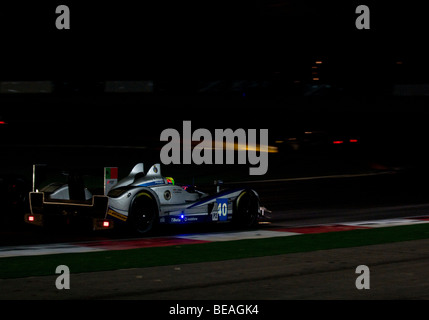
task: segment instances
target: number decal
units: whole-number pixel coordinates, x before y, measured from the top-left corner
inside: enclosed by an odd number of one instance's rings
[[[219,215],[217,210],[213,210],[215,211],[212,211],[212,221],[218,221],[219,219]]]
[[[217,199],[217,212],[219,221],[227,221],[228,213],[228,199]]]

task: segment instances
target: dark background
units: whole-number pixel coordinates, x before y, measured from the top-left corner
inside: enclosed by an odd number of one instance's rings
[[[192,120],[193,128],[269,128],[270,145],[278,147],[279,152],[270,156],[269,175],[309,174],[341,171],[379,168],[412,168],[425,171],[427,159],[427,77],[428,65],[425,46],[428,24],[423,6],[411,2],[382,4],[369,1],[365,3],[370,9],[370,30],[357,30],[355,26],[357,1],[340,2],[292,1],[211,1],[197,4],[189,2],[147,2],[127,1],[115,2],[93,1],[89,4],[77,1],[5,2],[0,5],[1,50],[0,81],[4,82],[43,81],[50,83],[50,93],[34,92],[30,93],[2,91],[0,95],[1,149],[2,170],[7,172],[36,163],[68,165],[131,165],[138,159],[151,162],[159,161],[160,132],[169,127],[181,128],[182,120]],[[108,92],[107,88],[112,81],[145,81],[151,85],[146,92]],[[61,4],[69,5],[71,30],[57,30],[55,8]],[[359,146],[351,151],[344,147],[334,151],[330,140],[352,136],[359,137]],[[275,143],[297,137],[301,139],[299,152],[291,152],[291,145]],[[323,132],[323,138],[315,138],[304,146],[304,131]],[[203,167],[211,173],[226,170],[223,165],[213,168]],[[313,80],[313,66],[318,66],[318,80]],[[195,169],[187,166],[178,166],[179,171]],[[244,178],[249,166],[241,166]]]
[[[248,165],[227,166],[223,165],[201,166],[190,165],[162,166],[163,173],[179,182],[212,184],[213,179],[223,178],[226,182],[259,178],[264,179],[392,171],[401,173],[366,179],[301,181],[263,189],[267,207],[284,210],[313,206],[317,209],[343,203],[347,208],[427,202],[426,182],[428,177],[428,117],[429,71],[427,37],[429,31],[426,7],[420,2],[270,0],[266,1],[108,1],[0,1],[0,209],[16,209],[19,223],[26,208],[23,201],[30,187],[32,164],[49,164],[38,168],[38,178],[48,179],[47,168],[91,167],[90,172],[99,176],[97,182],[102,182],[101,167],[118,165],[120,176],[125,176],[136,162],[144,162],[146,167],[159,160],[160,132],[169,127],[181,128],[183,120],[192,120],[192,128],[269,129],[269,144],[279,150],[269,155],[269,172],[263,177],[248,176]],[[71,12],[71,30],[56,30],[55,7],[68,4]],[[355,9],[360,3],[370,7],[370,30],[357,30]],[[133,86],[133,82],[149,84],[146,91],[110,92],[106,89],[114,82],[122,82],[124,87]],[[24,88],[40,82],[47,84],[50,92],[25,92]],[[359,139],[357,144],[332,145],[334,140]],[[313,80],[316,61],[322,61],[317,75],[320,80]],[[7,88],[27,82],[18,92]],[[334,215],[330,210],[325,215]]]

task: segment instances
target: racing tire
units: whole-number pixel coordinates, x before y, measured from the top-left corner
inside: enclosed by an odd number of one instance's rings
[[[158,221],[158,209],[155,198],[148,192],[141,192],[136,195],[131,205],[130,210],[130,214],[129,225],[132,230],[139,234],[146,234],[150,232],[156,225]]]
[[[235,206],[233,216],[233,222],[237,227],[242,228],[250,228],[256,225],[258,216],[259,203],[258,198],[255,193],[251,190],[245,190],[239,195],[235,201]]]

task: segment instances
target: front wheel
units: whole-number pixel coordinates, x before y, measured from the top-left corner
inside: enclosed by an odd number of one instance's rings
[[[143,192],[136,195],[132,203],[130,210],[130,227],[135,231],[140,234],[145,234],[151,231],[157,223],[158,215],[157,205],[155,200],[152,195],[146,192]]]
[[[255,225],[257,221],[258,215],[259,203],[257,195],[251,190],[245,190],[238,196],[235,202],[235,210],[233,214],[233,221],[238,227],[245,228],[249,228]]]

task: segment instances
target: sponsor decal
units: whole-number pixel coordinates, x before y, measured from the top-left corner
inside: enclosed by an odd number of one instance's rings
[[[166,190],[164,193],[164,199],[168,201],[169,200],[171,199],[171,194],[170,190]]]
[[[181,223],[196,222],[201,221],[205,219],[205,216],[195,217],[197,216],[184,216],[184,214],[179,215],[181,216],[174,216],[170,217],[170,223]]]
[[[107,215],[109,215],[123,221],[126,221],[128,217],[113,210],[109,208],[108,213],[107,211]]]
[[[117,184],[118,180],[118,168],[116,167],[105,167],[104,170],[105,170],[104,183],[104,194],[107,195],[110,190]]]

